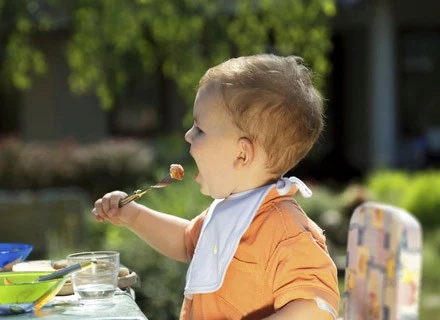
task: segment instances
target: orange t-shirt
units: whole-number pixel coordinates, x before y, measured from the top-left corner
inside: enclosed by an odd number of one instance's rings
[[[269,192],[256,214],[250,226],[241,239],[236,252],[227,270],[223,284],[218,291],[205,294],[194,294],[192,300],[184,298],[180,318],[181,320],[253,319],[260,319],[268,316],[291,301],[298,299],[309,299],[320,298],[324,300],[332,307],[336,315],[338,310],[339,298],[337,271],[334,263],[328,253],[322,230],[311,220],[307,217],[293,198],[294,191],[284,196],[279,196],[275,188]],[[207,211],[192,220],[185,233],[185,240],[188,257],[192,258]]]

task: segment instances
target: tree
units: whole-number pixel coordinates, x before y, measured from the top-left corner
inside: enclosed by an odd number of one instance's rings
[[[0,42],[6,43],[4,53],[0,52],[2,80],[18,89],[30,88],[34,77],[47,72],[46,58],[33,41],[34,35],[48,33],[58,29],[70,30],[66,55],[71,71],[69,82],[71,90],[79,95],[92,91],[97,95],[103,108],[111,108],[119,97],[123,96],[129,82],[143,75],[159,70],[166,77],[175,81],[181,94],[189,104],[194,99],[194,88],[202,74],[211,66],[233,56],[269,52],[285,55],[296,54],[302,56],[318,76],[317,84],[322,87],[324,77],[330,69],[327,54],[331,47],[329,36],[329,20],[336,12],[334,0],[128,0],[0,0]]]

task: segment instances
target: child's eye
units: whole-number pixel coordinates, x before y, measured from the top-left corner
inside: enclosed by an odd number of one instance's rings
[[[198,134],[202,134],[203,132],[198,126],[194,125],[194,129],[197,135]]]

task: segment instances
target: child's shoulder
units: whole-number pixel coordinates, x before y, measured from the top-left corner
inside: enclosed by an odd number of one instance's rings
[[[242,238],[236,254],[240,256],[249,254],[249,251],[259,258],[254,258],[259,261],[264,265],[277,252],[282,248],[286,252],[292,252],[296,246],[300,246],[302,251],[308,246],[314,247],[319,246],[325,252],[327,251],[323,234],[322,229],[308,217],[294,199],[285,197],[281,200],[271,201],[260,208],[250,226]]]
[[[281,241],[285,239],[289,239],[297,236],[303,233],[311,233],[314,238],[324,241],[323,232],[321,228],[312,220],[308,217],[296,201],[292,198],[279,201],[273,201],[259,211],[254,222],[261,225],[261,226],[265,231],[267,233],[273,232],[277,234]]]

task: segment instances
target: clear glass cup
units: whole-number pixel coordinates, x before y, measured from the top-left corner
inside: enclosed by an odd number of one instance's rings
[[[97,251],[93,252],[88,252],[74,253],[67,256],[67,263],[69,266],[77,263],[91,261],[96,262],[92,266],[76,272],[72,276],[72,284],[74,293],[79,296],[81,304],[87,304],[91,305],[96,304],[111,303],[118,284],[118,276],[120,263],[119,256],[119,252],[111,251]]]

